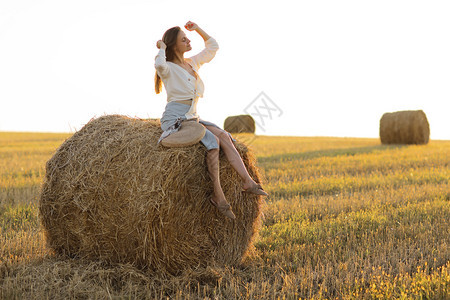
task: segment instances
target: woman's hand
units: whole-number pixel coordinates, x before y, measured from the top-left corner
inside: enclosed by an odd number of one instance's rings
[[[202,30],[196,23],[189,21],[185,24],[185,28],[190,31],[191,31],[195,30],[197,33],[201,35],[205,42],[206,41],[211,37],[207,34],[207,33]]]
[[[193,22],[189,21],[185,24],[184,28],[185,27],[187,30],[191,31],[196,30],[199,28],[197,24]]]
[[[164,49],[164,50],[166,49],[166,45],[162,40],[158,40],[156,45],[158,49]]]

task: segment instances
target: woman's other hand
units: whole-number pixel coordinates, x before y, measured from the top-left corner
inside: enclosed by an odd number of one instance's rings
[[[158,40],[156,45],[158,49],[164,49],[164,50],[166,49],[166,45],[162,40]]]
[[[189,21],[185,24],[184,28],[185,27],[187,30],[191,31],[195,30],[199,28],[197,24],[193,22]]]

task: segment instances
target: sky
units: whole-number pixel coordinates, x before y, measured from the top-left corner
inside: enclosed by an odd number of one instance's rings
[[[430,123],[431,139],[450,139],[450,17],[450,1],[399,1],[395,0],[357,1],[318,0],[310,1],[187,1],[89,0],[67,1],[57,0],[41,1],[1,0],[0,5],[0,131],[75,132],[93,118],[108,114],[118,114],[140,118],[161,118],[166,104],[166,93],[156,94],[154,88],[156,43],[170,27],[180,26],[191,41],[192,50],[185,53],[185,58],[195,55],[204,48],[204,41],[198,33],[184,29],[186,21],[194,22],[218,42],[219,48],[214,59],[200,68],[199,73],[205,85],[204,97],[199,99],[197,110],[200,118],[217,124],[222,128],[226,117],[248,113],[254,117],[258,135],[298,136],[379,137],[379,120],[384,113],[402,110],[424,110]]]

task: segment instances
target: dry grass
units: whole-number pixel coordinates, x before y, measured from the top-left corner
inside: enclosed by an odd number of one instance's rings
[[[424,146],[384,146],[376,139],[271,137],[256,137],[251,146],[269,183],[264,187],[271,195],[267,201],[263,225],[252,255],[239,267],[211,267],[198,272],[192,271],[176,276],[149,276],[128,264],[110,264],[81,260],[58,260],[45,245],[37,215],[39,184],[43,179],[45,163],[66,136],[47,134],[14,134],[0,133],[0,175],[1,181],[0,200],[0,298],[76,298],[87,299],[106,298],[241,299],[295,299],[299,298],[322,299],[448,299],[450,295],[450,247],[450,141],[432,141]]]

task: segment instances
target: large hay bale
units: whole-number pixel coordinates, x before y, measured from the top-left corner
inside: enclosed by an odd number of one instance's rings
[[[41,193],[39,207],[41,221],[45,230],[48,244],[57,254],[116,263],[132,264],[140,269],[177,274],[185,269],[209,265],[238,264],[245,256],[251,245],[260,224],[262,196],[241,193],[241,180],[220,150],[220,181],[226,197],[232,206],[237,218],[233,221],[223,216],[208,200],[213,194],[213,185],[206,166],[206,149],[201,143],[185,148],[166,148],[156,143],[162,132],[159,121],[134,119],[118,115],[109,115],[92,120],[61,145],[46,165],[46,174]],[[246,146],[238,142],[235,145],[253,179],[260,183],[260,175],[255,165],[256,159]]]
[[[225,130],[231,133],[255,133],[255,122],[252,116],[248,115],[238,115],[236,116],[230,116],[225,119],[224,124],[224,130]]]
[[[422,110],[417,110],[415,111],[401,111],[390,113],[385,113],[380,120],[380,138],[382,144],[427,144],[429,141],[430,130],[428,121],[426,115]]]

